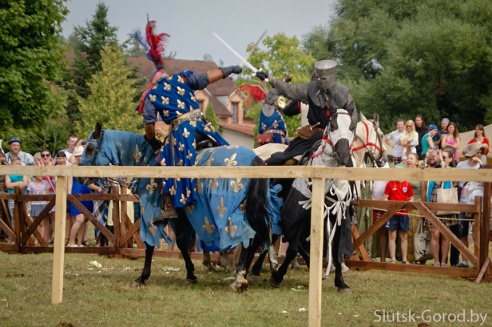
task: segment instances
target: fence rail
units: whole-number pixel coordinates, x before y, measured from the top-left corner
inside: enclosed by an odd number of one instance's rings
[[[321,296],[323,216],[324,180],[328,178],[351,180],[394,180],[396,175],[401,180],[470,181],[485,182],[485,199],[482,211],[480,203],[472,205],[447,205],[462,210],[471,210],[480,227],[476,243],[478,247],[474,253],[464,251],[472,263],[477,263],[477,269],[464,273],[469,277],[480,279],[490,273],[488,253],[490,218],[490,190],[492,179],[492,170],[488,169],[475,170],[411,169],[343,168],[311,167],[154,167],[73,167],[1,166],[0,175],[12,174],[33,176],[40,175],[58,176],[56,195],[46,196],[52,205],[55,196],[56,211],[53,273],[52,294],[52,303],[57,304],[62,302],[63,290],[65,219],[67,200],[76,203],[80,199],[93,199],[94,195],[76,196],[67,194],[67,179],[73,176],[86,177],[115,177],[138,178],[144,177],[205,178],[309,178],[313,180],[312,188],[313,204],[311,216],[311,261],[309,287],[309,326],[321,326]],[[115,235],[108,230],[104,231],[115,242],[115,247],[106,249],[107,253],[135,252],[121,247],[138,231],[138,225],[128,225],[126,220],[121,223],[119,217],[115,217]],[[16,244],[10,245],[9,250],[21,251],[21,244],[28,244],[32,232],[38,240],[41,235],[36,235],[36,223],[39,224],[38,219],[33,222],[25,217],[17,205],[13,213],[20,222],[24,219],[26,229],[21,233],[21,224],[15,224],[15,232],[10,231],[9,236],[15,236]],[[360,236],[355,232],[354,243],[364,260],[350,260],[348,266],[366,269],[374,269],[374,264],[364,259],[363,240],[376,230],[377,226]],[[423,215],[437,225],[443,234],[451,237],[447,228],[439,225],[439,221],[431,212],[437,204],[407,202],[398,206],[412,206],[419,210]],[[26,195],[18,194],[12,195],[0,194],[0,199],[14,199],[19,204],[28,199]],[[399,270],[419,272],[433,267],[421,267],[409,265],[399,265],[406,266]],[[113,194],[99,196],[99,198],[129,201],[132,197],[125,195],[122,199]],[[382,263],[378,266],[383,269],[394,270],[391,265]],[[374,205],[361,200],[358,204],[370,206]],[[439,270],[449,271],[453,274],[457,274],[453,268]],[[8,229],[5,223],[0,223],[0,229]],[[122,226],[127,228],[126,233],[120,234]],[[458,241],[451,239],[452,243],[459,246]],[[97,221],[92,215],[91,223]],[[84,249],[78,249],[74,252],[80,252]],[[75,250],[67,248],[67,252]],[[391,201],[384,204],[392,205]]]

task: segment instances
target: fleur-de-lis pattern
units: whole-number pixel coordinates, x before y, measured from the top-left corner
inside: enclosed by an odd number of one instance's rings
[[[215,230],[215,226],[214,225],[210,223],[209,219],[205,216],[204,219],[204,225],[203,223],[202,228],[209,234],[213,234],[214,230]]]
[[[149,184],[146,185],[146,188],[149,194],[153,194],[157,186],[157,184],[154,180],[154,178],[150,178],[150,180]]]
[[[229,234],[231,238],[234,237],[236,232],[238,228],[235,224],[234,226],[230,217],[228,219],[228,224],[225,228],[225,231]]]
[[[227,209],[224,205],[224,198],[222,197],[221,196],[220,201],[219,205],[216,208],[216,209],[218,213],[220,218],[223,218],[224,214],[225,213]]]
[[[233,153],[230,158],[226,158],[224,159],[225,165],[229,167],[238,165],[237,164],[237,161],[235,160],[237,156],[237,153]]]
[[[272,143],[288,144],[288,136],[286,124],[281,114],[277,108],[267,104],[263,104],[262,109],[260,112],[260,116],[258,128],[258,134],[263,134],[267,132],[273,134],[273,139]]]
[[[134,157],[134,162],[135,164],[139,164],[142,157],[142,153],[139,148],[138,144],[136,144],[135,147],[134,154],[133,159]]]
[[[234,180],[231,180],[230,183],[231,187],[232,185],[232,191],[235,193],[237,193],[244,188],[244,186],[241,182],[241,178],[236,178],[235,182]]]

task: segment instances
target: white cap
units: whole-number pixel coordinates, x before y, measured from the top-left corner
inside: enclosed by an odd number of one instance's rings
[[[83,146],[78,146],[74,149],[73,156],[79,156],[83,154],[84,148]]]

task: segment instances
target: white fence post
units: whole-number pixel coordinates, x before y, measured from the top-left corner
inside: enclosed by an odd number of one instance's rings
[[[310,247],[310,260],[309,283],[309,327],[321,326],[321,308],[322,292],[323,244],[323,228],[324,200],[324,192],[325,178],[313,178],[312,183],[312,199],[311,222]]]

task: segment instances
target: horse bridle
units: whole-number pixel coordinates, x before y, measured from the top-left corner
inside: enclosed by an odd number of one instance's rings
[[[331,114],[330,117],[328,124],[325,130],[328,129],[327,133],[322,136],[324,137],[322,137],[326,142],[326,143],[332,147],[334,147],[334,145],[331,140],[330,135],[332,131],[331,129],[334,125],[338,130],[338,126],[336,118],[339,115],[346,115],[350,117],[352,119],[352,114],[345,110],[345,112],[336,112]],[[352,120],[349,128],[350,129],[354,128],[353,129],[355,135],[355,128],[356,126],[353,127],[353,121]]]
[[[372,142],[365,142],[361,137],[356,134],[356,138],[361,141],[362,145],[358,147],[352,149],[353,152],[363,149],[367,149],[364,156],[370,157],[369,158],[372,162],[374,166],[381,167],[385,164],[382,162],[383,152],[383,142],[381,136],[377,131],[376,122],[372,121],[373,126],[376,133],[377,143],[378,141],[379,145]],[[378,152],[378,158],[375,158],[372,152],[367,148],[372,145]],[[361,121],[365,127],[366,135],[366,141],[368,138],[369,128],[366,121]]]

